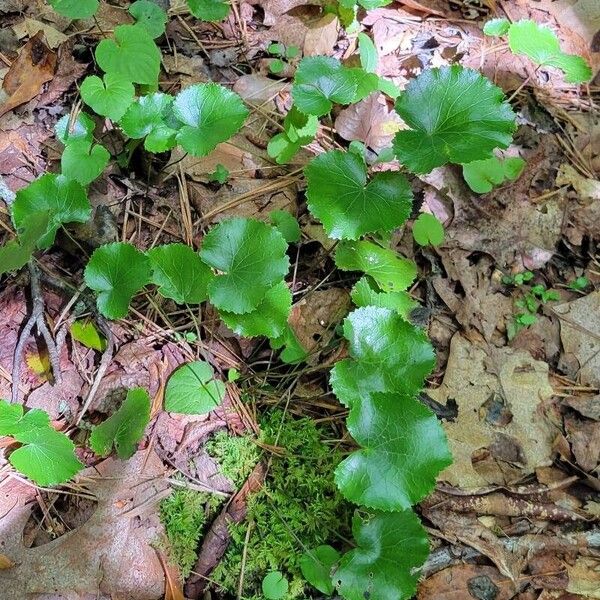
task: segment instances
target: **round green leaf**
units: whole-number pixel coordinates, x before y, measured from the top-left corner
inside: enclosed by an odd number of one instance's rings
[[[415,262],[399,256],[396,252],[381,247],[371,242],[361,240],[340,243],[336,248],[335,263],[338,268],[347,271],[362,271],[373,278],[382,290],[390,292],[397,292],[406,290],[414,280],[417,274]]]
[[[180,366],[172,375],[167,384],[165,392],[165,411],[187,414],[206,414],[221,404],[225,393],[225,386],[223,382],[213,378],[213,369],[207,362],[197,361]]]
[[[96,76],[89,76],[85,78],[81,85],[80,90],[81,96],[84,102],[94,110],[97,114],[108,117],[114,121],[119,121],[134,100],[134,87],[132,83],[117,73],[106,73],[102,79]]]
[[[351,453],[335,470],[335,481],[342,494],[349,500],[363,506],[387,511],[408,509],[429,494],[434,487],[437,475],[452,462],[444,431],[433,412],[411,396],[391,393],[373,393],[352,404],[347,423],[349,432],[362,449]]]
[[[193,85],[185,89],[177,95],[173,108],[175,117],[184,124],[177,134],[177,141],[185,151],[195,156],[203,156],[208,154],[220,143],[226,141],[241,128],[248,114],[247,109],[238,95],[224,87],[215,83]]]
[[[151,281],[159,287],[159,291],[164,297],[173,299],[180,304],[199,304],[208,298],[207,288],[209,283],[214,277],[213,273],[194,250],[185,244],[175,243],[156,247],[148,251],[152,270],[152,277]]]
[[[102,146],[98,144],[93,145],[87,140],[81,139],[69,141],[64,150],[61,159],[61,169],[64,176],[77,181],[84,186],[89,184],[100,175],[108,163],[110,158],[109,152]]]
[[[439,166],[449,163],[464,163],[489,157],[496,147],[505,148],[510,144],[515,127],[515,116],[509,104],[505,101],[503,91],[477,71],[454,65],[450,67],[428,69],[411,81],[396,101],[396,110],[410,128],[397,132],[394,141],[394,149],[400,161],[415,173],[426,173]]]
[[[414,223],[413,226],[413,236],[416,242],[421,246],[425,246],[430,244],[434,246],[440,245],[444,240],[444,231],[442,223],[433,215],[428,213],[421,213]]]
[[[483,28],[483,31],[485,35],[493,37],[498,37],[506,34],[511,26],[510,22],[505,18],[496,18],[486,22]]]
[[[412,203],[412,191],[406,178],[398,172],[385,172],[376,174],[367,182],[367,169],[363,160],[355,154],[335,150],[324,153],[313,159],[305,169],[307,184],[306,195],[310,212],[323,223],[324,228],[330,237],[337,239],[348,239],[355,240],[367,233],[378,231],[389,231],[403,224],[410,214]]]
[[[524,160],[518,157],[511,157],[504,159],[500,159],[495,156],[491,158],[462,165],[463,171],[463,176],[471,189],[475,192],[481,194],[490,192],[494,186],[500,185],[507,180],[513,181],[517,179],[523,170],[526,164]]]
[[[99,4],[99,0],[49,0],[50,5],[54,8],[55,11],[64,16],[71,19],[87,19],[92,17],[97,11]]]
[[[279,231],[273,227],[254,219],[232,218],[218,224],[205,236],[200,254],[203,261],[219,272],[209,285],[209,299],[218,309],[238,314],[250,312],[257,307],[271,288],[282,281],[289,268],[289,260],[286,254],[287,244]]]
[[[152,38],[158,38],[165,32],[165,28],[167,21],[167,16],[164,10],[155,2],[148,0],[137,0],[129,6],[129,13],[135,18],[137,23],[142,26]]]
[[[426,533],[415,514],[410,510],[400,512],[380,513],[363,520],[356,516],[353,520],[353,533],[358,547],[344,554],[333,577],[339,592],[346,600],[384,599],[407,600],[415,593],[419,574],[418,569],[425,561],[429,553],[429,544]]]
[[[322,545],[302,555],[300,559],[300,565],[301,571],[307,582],[324,594],[331,595],[334,590],[334,585],[332,579],[332,574],[333,568],[340,559],[340,553],[329,545]]]
[[[296,71],[292,94],[295,104],[299,110],[307,114],[318,116],[322,116],[329,113],[334,103],[346,105],[354,101],[357,91],[357,79],[355,71],[345,67],[336,59],[331,57],[317,56],[302,59]]]
[[[295,243],[300,241],[301,237],[301,231],[298,222],[294,216],[287,211],[283,210],[274,210],[269,213],[269,217],[272,223],[280,232],[284,237],[288,243]]]
[[[262,590],[264,595],[267,600],[280,600],[284,598],[288,591],[289,585],[287,580],[282,573],[278,571],[274,571],[265,576],[262,582]]]
[[[28,226],[28,220],[35,214],[48,213],[47,231],[40,237],[37,245],[41,249],[49,248],[53,244],[58,228],[64,224],[74,222],[84,223],[91,218],[91,207],[83,187],[77,182],[60,175],[46,173],[18,191],[12,207],[12,217],[15,227],[19,230],[25,230]]]
[[[144,144],[147,151],[154,152],[163,152],[174,147],[176,143],[176,137],[177,131],[167,124],[169,113],[172,109],[173,97],[163,93],[157,92],[139,98],[130,106],[120,121],[120,125],[127,136],[134,139],[146,138]]]
[[[79,112],[74,120],[71,118],[71,114],[67,114],[60,118],[56,124],[54,129],[57,138],[65,145],[72,141],[78,140],[83,140],[92,141],[95,124],[92,118],[84,112]]]
[[[229,15],[230,5],[228,2],[221,0],[187,0],[190,11],[195,17],[203,21],[214,22],[218,22],[224,20]]]
[[[160,67],[161,55],[159,50],[152,38],[141,25],[120,25],[115,28],[114,32],[115,40],[109,39],[102,40],[98,45],[95,52],[96,60],[100,68],[108,74],[118,75],[120,79],[133,83],[153,85],[157,84]]]
[[[134,295],[150,281],[151,270],[149,258],[130,244],[118,242],[102,246],[95,250],[90,259],[84,273],[84,279],[87,286],[98,293],[97,304],[101,314],[110,319],[117,319],[126,316],[130,302]]]

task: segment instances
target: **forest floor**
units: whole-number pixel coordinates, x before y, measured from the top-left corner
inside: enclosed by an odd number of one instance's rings
[[[327,371],[345,351],[336,329],[349,309],[352,277],[335,269],[328,238],[306,211],[302,168],[315,154],[359,140],[375,152],[389,145],[399,122],[389,101],[377,93],[351,107],[336,110],[313,142],[285,166],[276,165],[265,150],[291,104],[290,85],[294,59],[277,75],[271,74],[270,42],[298,47],[304,56],[327,55],[346,60],[356,52],[356,41],[317,0],[235,0],[231,16],[220,24],[200,22],[171,0],[166,35],[158,41],[163,53],[160,86],[167,92],[192,83],[214,81],[233,88],[252,109],[244,129],[205,158],[134,153],[126,166],[112,165],[88,190],[95,216],[91,224],[69,228],[40,260],[43,276],[81,286],[84,257],[104,241],[127,240],[144,249],[173,240],[197,245],[206,227],[232,215],[264,219],[275,209],[290,211],[301,224],[302,240],[292,247],[292,329],[311,357],[301,367],[282,364],[264,340],[235,337],[210,311],[191,313],[152,293],[138,295],[127,318],[110,324],[114,348],[83,426],[71,426],[96,378],[102,354],[72,339],[60,352],[61,384],[51,382],[47,353],[36,338],[28,339],[19,386],[27,408],[42,408],[75,439],[84,439],[90,426],[112,412],[124,388],[145,387],[153,399],[152,419],[138,453],[126,462],[79,453],[88,468],[75,482],[53,490],[38,489],[0,464],[0,598],[56,599],[175,599],[190,598],[259,598],[262,576],[277,565],[291,582],[289,598],[319,598],[304,590],[297,559],[308,544],[337,542],[347,536],[352,508],[335,495],[331,469],[351,443],[344,428],[345,410],[330,393]],[[400,0],[364,13],[360,27],[372,37],[379,54],[376,72],[402,87],[425,68],[458,63],[479,69],[512,97],[520,126],[512,150],[528,163],[519,179],[482,196],[471,192],[454,165],[411,180],[417,199],[413,213],[432,212],[444,224],[446,240],[436,248],[415,246],[408,227],[393,234],[396,247],[419,265],[419,279],[410,292],[422,304],[414,318],[427,329],[437,354],[437,366],[421,399],[442,419],[455,462],[441,474],[435,493],[418,506],[433,547],[417,592],[418,599],[534,600],[600,598],[600,252],[600,97],[597,85],[570,87],[555,70],[539,69],[482,33],[483,22],[499,14],[552,26],[567,51],[587,57],[596,75],[600,68],[600,11],[595,0]],[[78,81],[95,70],[92,51],[99,38],[127,19],[126,1],[102,2],[96,20],[70,22],[41,1],[0,0],[0,80],[18,64],[22,95],[15,106],[0,103],[0,183],[15,191],[57,164],[61,150],[52,129],[78,100]],[[176,366],[199,357],[209,361],[224,380],[232,372],[224,405],[204,416],[175,415],[161,410],[165,383]],[[0,398],[10,398],[15,345],[29,313],[28,279],[22,274],[0,280]],[[73,294],[42,279],[47,314],[56,334],[86,313]],[[2,570],[16,565],[28,580],[21,597],[3,589]],[[42,29],[43,66],[26,62],[26,43]],[[108,128],[102,140],[115,156],[123,153],[123,139]],[[0,200],[0,241],[10,238],[11,224],[7,208]],[[213,179],[219,164],[230,172],[225,184]],[[518,320],[528,305],[529,325]],[[239,523],[228,530],[225,519]]]

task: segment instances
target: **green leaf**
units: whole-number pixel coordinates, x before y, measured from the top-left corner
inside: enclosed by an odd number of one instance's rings
[[[355,240],[367,233],[378,231],[390,231],[403,224],[410,214],[412,203],[412,190],[407,180],[402,174],[390,171],[376,174],[368,182],[367,177],[367,168],[363,160],[355,154],[334,150],[322,154],[313,159],[305,169],[307,188],[308,210],[320,220],[329,236],[336,239],[348,239]]]
[[[137,446],[143,435],[150,418],[151,400],[146,390],[141,388],[135,388],[128,391],[125,399],[117,411],[101,424],[93,428],[90,438],[90,446],[97,455],[104,457],[109,455],[114,447],[118,457],[122,460],[129,459],[137,451]]]
[[[302,59],[296,71],[292,94],[294,102],[298,109],[307,114],[318,116],[322,116],[329,113],[334,103],[341,104],[349,104],[354,101],[357,91],[357,80],[355,70],[344,67],[338,60],[331,57],[317,56]]]
[[[269,68],[270,72],[275,74],[280,73],[285,69],[286,63],[280,59],[272,59],[269,64]]]
[[[129,243],[116,242],[104,245],[96,249],[92,255],[85,270],[84,279],[87,286],[98,293],[97,303],[100,313],[108,319],[118,319],[126,316],[130,302],[134,295],[150,281],[151,271],[149,258]]]
[[[353,242],[342,242],[336,247],[335,262],[337,267],[346,271],[362,271],[373,278],[382,290],[389,292],[405,291],[414,280],[417,274],[415,262],[399,256],[396,252],[381,247],[371,242],[365,241],[355,241]]]
[[[229,14],[230,8],[230,4],[222,0],[187,0],[190,11],[195,17],[203,21],[216,22],[224,20]]]
[[[223,382],[213,378],[213,369],[207,362],[197,361],[180,366],[172,375],[167,384],[165,392],[165,411],[187,414],[206,414],[221,404],[225,394],[225,386]]]
[[[342,494],[349,500],[363,506],[387,511],[409,509],[433,490],[438,473],[452,462],[444,431],[433,412],[411,396],[391,393],[372,393],[351,404],[347,425],[349,432],[362,449],[351,453],[335,470],[335,481]]]
[[[271,338],[270,341],[271,347],[275,350],[283,349],[279,357],[282,362],[286,364],[297,364],[305,361],[309,354],[302,346],[300,343],[291,327],[287,323],[281,336],[277,338]]]
[[[301,237],[301,231],[297,220],[288,211],[282,210],[274,210],[269,213],[269,217],[272,223],[280,232],[288,243],[296,243],[300,241]]]
[[[96,144],[93,145],[88,141],[84,139],[78,140],[70,140],[63,152],[61,159],[61,166],[62,174],[68,178],[77,181],[84,186],[87,185],[100,176],[110,159],[110,154],[102,145]]]
[[[137,23],[142,26],[152,38],[158,38],[165,32],[165,28],[167,21],[167,16],[164,10],[155,2],[148,0],[137,0],[130,5],[128,11],[134,17]]]
[[[58,228],[67,223],[76,222],[84,223],[91,218],[91,208],[84,189],[80,184],[61,175],[47,173],[18,191],[12,207],[12,217],[15,227],[19,230],[27,230],[29,223],[29,219],[35,214],[42,213],[47,214],[48,218],[46,231],[39,239],[37,244],[40,249],[47,249],[53,244]]]
[[[95,124],[92,118],[85,113],[79,112],[74,120],[71,114],[64,115],[56,124],[54,129],[56,137],[65,145],[72,141],[86,140],[92,142]]]
[[[337,362],[331,373],[331,385],[336,395],[341,402],[350,407],[361,398],[374,392],[391,392],[409,395],[415,395],[422,389],[425,377],[432,371],[435,363],[435,355],[425,333],[405,320],[397,313],[391,309],[368,306],[354,310],[344,321],[344,336],[348,341],[350,358]]]
[[[433,215],[428,213],[421,213],[414,223],[412,232],[415,240],[420,246],[425,246],[430,244],[434,246],[440,245],[444,240],[444,231],[442,223]]]
[[[209,174],[209,181],[214,181],[223,184],[229,179],[230,173],[228,169],[220,163],[216,165],[215,171]]]
[[[490,192],[494,186],[500,185],[507,180],[514,181],[520,176],[526,164],[524,160],[518,157],[512,157],[501,159],[494,156],[491,158],[462,165],[464,179],[472,190],[477,193],[481,194]]]
[[[505,18],[496,18],[486,22],[483,28],[483,33],[488,36],[497,37],[505,35],[508,31],[511,25],[509,21]]]
[[[221,310],[238,314],[252,312],[265,297],[268,290],[283,280],[289,268],[289,260],[286,254],[287,244],[280,232],[273,227],[254,219],[233,218],[220,223],[210,230],[204,238],[200,255],[203,261],[219,272],[209,285],[209,295],[211,303]]]
[[[335,588],[332,579],[332,574],[333,568],[340,559],[340,553],[329,545],[322,545],[302,555],[299,562],[301,571],[307,582],[321,592],[327,595],[331,595]]]
[[[296,106],[292,106],[284,120],[284,132],[276,135],[270,140],[267,147],[267,151],[270,157],[275,158],[278,164],[284,164],[288,162],[292,159],[302,146],[310,143],[314,138],[317,132],[319,123],[318,117],[312,115],[308,115],[298,110]]]
[[[358,515],[353,520],[353,533],[358,547],[344,554],[333,577],[341,596],[347,600],[383,599],[408,600],[415,593],[419,574],[417,570],[425,561],[429,553],[429,544],[426,533],[415,514],[410,510],[400,512],[380,513],[362,520]]]
[[[415,173],[426,173],[447,163],[465,163],[489,157],[496,147],[505,148],[510,144],[515,127],[515,116],[509,104],[505,101],[503,91],[477,71],[456,65],[449,67],[428,69],[411,81],[396,101],[396,110],[411,129],[398,131],[394,140],[394,149],[400,161]]]
[[[55,11],[64,16],[71,19],[87,19],[92,17],[96,12],[99,6],[99,0],[49,0],[50,5],[54,8]]]
[[[73,323],[70,328],[71,337],[86,347],[102,352],[106,349],[106,339],[102,336],[93,322],[89,320],[78,320]]]
[[[369,36],[363,32],[358,34],[358,39],[359,51],[362,68],[369,73],[374,73],[377,67],[378,59],[378,52],[373,42]]]
[[[378,89],[380,84],[380,77],[373,73],[367,73],[364,69],[356,67],[356,68],[347,69],[355,78],[357,85],[356,92],[350,103],[355,103],[368,97],[370,94]]]
[[[267,52],[272,55],[279,56],[284,56],[285,54],[285,47],[283,44],[275,42],[271,42],[267,48]]]
[[[214,277],[213,273],[194,250],[185,244],[175,243],[159,246],[147,252],[152,270],[151,282],[159,286],[159,291],[162,296],[173,299],[180,304],[199,304],[208,298],[208,284]]]
[[[193,85],[185,89],[178,94],[174,103],[174,114],[183,124],[177,135],[177,140],[184,150],[195,156],[203,156],[208,154],[220,143],[226,141],[241,128],[248,114],[247,109],[238,95],[222,86],[215,83]]]
[[[82,100],[98,114],[109,118],[114,121],[119,121],[132,103],[134,99],[134,86],[129,80],[116,73],[106,73],[102,79],[96,76],[89,76],[85,78],[81,85],[80,90]]]
[[[0,248],[0,275],[13,271],[19,270],[28,263],[40,239],[47,232],[49,216],[47,212],[32,213],[27,219],[24,227],[19,233],[18,239],[10,241]]]
[[[282,573],[278,571],[267,573],[262,582],[262,590],[264,595],[267,600],[281,600],[286,596],[289,586],[288,581]]]
[[[127,136],[133,139],[145,138],[144,147],[150,152],[157,153],[167,151],[176,145],[177,130],[172,128],[168,123],[169,113],[172,109],[173,97],[167,94],[158,92],[138,98],[134,103],[130,105],[120,121],[120,125]]]
[[[220,311],[220,317],[229,328],[239,336],[246,337],[265,336],[271,338],[278,338],[284,333],[291,308],[292,300],[292,294],[284,281],[270,288],[261,303],[253,311],[243,314],[238,314]]]
[[[0,399],[0,436],[9,436],[24,445],[10,453],[9,460],[14,468],[42,487],[66,482],[84,467],[74,454],[75,446],[67,436],[55,430],[51,427],[48,414],[41,410],[33,409],[24,414],[22,405],[14,405]]]
[[[120,79],[133,83],[153,85],[157,84],[160,67],[161,54],[153,40],[142,25],[119,25],[114,30],[115,40],[109,39],[102,40],[96,48],[95,55],[99,67],[108,74],[118,75]]]
[[[509,46],[512,52],[519,55],[525,55],[537,65],[555,67],[563,71],[566,82],[575,84],[587,82],[592,78],[592,70],[583,57],[565,53],[561,50],[558,38],[554,32],[547,27],[538,24],[530,20],[523,20],[512,24],[508,31],[508,38]]]
[[[408,320],[412,311],[419,306],[418,302],[412,298],[408,293],[402,291],[398,292],[382,292],[375,288],[370,277],[364,276],[354,286],[351,291],[351,296],[352,300],[357,307],[370,306],[374,306],[391,309],[397,312],[404,318]]]

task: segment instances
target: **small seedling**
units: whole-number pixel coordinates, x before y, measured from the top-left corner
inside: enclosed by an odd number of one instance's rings
[[[299,55],[300,49],[296,46],[285,46],[283,43],[273,42],[267,47],[267,52],[272,56],[277,57],[269,62],[269,68],[272,73],[277,74],[284,71],[290,60],[295,58]]]
[[[568,284],[568,288],[572,290],[581,292],[585,290],[590,284],[590,282],[588,278],[584,276],[579,276]]]

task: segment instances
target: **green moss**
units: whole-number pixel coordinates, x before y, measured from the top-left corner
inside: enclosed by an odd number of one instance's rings
[[[260,458],[260,450],[251,438],[246,436],[237,437],[230,434],[225,430],[221,430],[215,434],[215,436],[209,440],[205,446],[206,451],[219,463],[221,472],[230,480],[236,489],[242,485]]]
[[[224,558],[210,577],[229,593],[234,594],[238,584],[247,532],[250,526],[246,555],[243,595],[248,599],[262,598],[260,591],[263,577],[272,570],[282,571],[290,583],[287,599],[306,598],[304,581],[299,568],[299,559],[304,550],[327,542],[338,543],[340,537],[350,537],[347,529],[350,509],[337,492],[333,479],[333,471],[340,459],[339,454],[321,440],[322,433],[310,419],[284,418],[281,411],[273,411],[261,423],[262,441],[282,447],[287,451],[283,457],[272,456],[267,482],[261,491],[249,499],[247,520],[231,527],[232,541]]]

